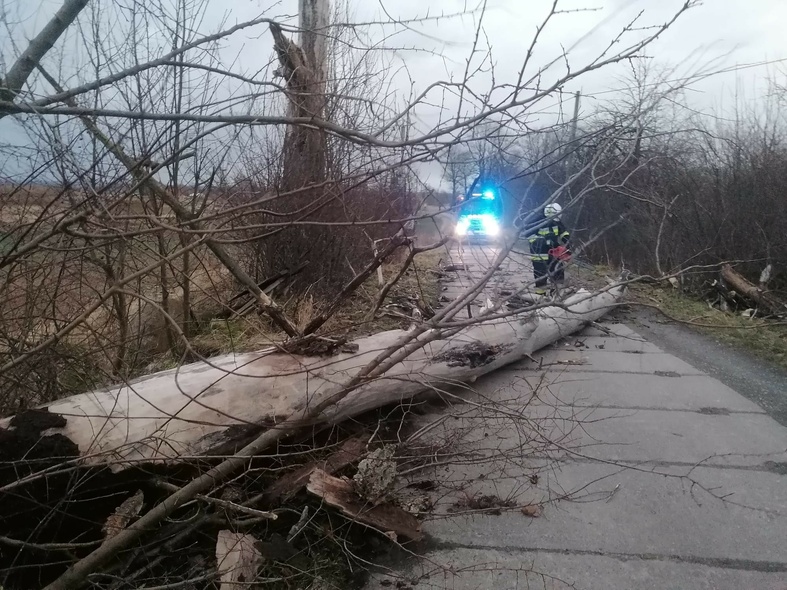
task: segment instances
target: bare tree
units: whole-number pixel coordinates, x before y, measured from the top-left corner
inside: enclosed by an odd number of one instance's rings
[[[538,139],[559,137],[565,126],[558,120],[533,131],[528,116],[587,73],[635,58],[694,3],[686,1],[666,24],[649,27],[625,26],[609,50],[562,69],[566,54],[538,66],[525,56],[518,80],[498,80],[490,53],[481,51],[483,11],[479,9],[475,43],[462,80],[432,82],[419,93],[395,91],[402,73],[393,65],[402,49],[373,36],[379,28],[401,31],[439,17],[357,23],[339,6],[330,15],[325,2],[302,2],[300,26],[266,13],[231,26],[200,21],[206,3],[190,0],[142,4],[92,5],[90,11],[73,10],[44,36],[52,50],[33,48],[22,55],[0,103],[0,114],[26,130],[39,158],[28,176],[4,186],[3,299],[0,377],[14,397],[33,391],[39,396],[22,403],[6,400],[5,413],[72,393],[109,387],[95,399],[116,399],[122,389],[138,402],[143,398],[130,378],[175,365],[169,398],[181,406],[144,405],[151,429],[136,441],[149,450],[173,447],[180,436],[162,434],[169,426],[196,436],[219,457],[190,461],[181,479],[162,468],[156,478],[143,451],[137,467],[148,500],[135,523],[106,540],[48,537],[54,530],[63,535],[81,492],[100,490],[93,514],[79,517],[92,536],[128,494],[118,480],[78,461],[95,454],[95,465],[119,467],[118,454],[134,445],[100,446],[115,417],[111,408],[84,446],[64,436],[54,454],[14,457],[1,491],[19,500],[20,491],[57,483],[54,503],[43,503],[44,520],[24,523],[27,541],[11,538],[10,566],[42,549],[49,558],[45,576],[50,588],[76,588],[89,581],[108,587],[160,572],[157,554],[212,526],[255,526],[223,511],[239,511],[253,519],[273,520],[253,496],[232,501],[228,481],[240,481],[245,489],[261,472],[267,483],[299,448],[286,446],[294,436],[310,431],[319,445],[318,428],[403,396],[421,394],[433,364],[448,372],[450,359],[425,359],[426,350],[487,322],[524,326],[518,318],[552,304],[553,313],[569,313],[564,302],[536,303],[512,310],[506,304],[527,288],[526,281],[488,304],[482,314],[464,317],[515,248],[507,243],[457,297],[432,315],[421,297],[410,305],[421,314],[389,312],[406,331],[388,332],[379,345],[350,356],[349,369],[330,375],[333,361],[318,354],[342,349],[366,320],[378,318],[393,287],[414,271],[416,256],[445,246],[447,238],[426,246],[405,235],[404,226],[419,217],[414,203],[429,189],[419,185],[415,170],[422,164],[450,165],[455,151],[468,151],[479,170],[495,173],[503,184],[529,186],[535,176],[547,178],[543,200],[565,199],[569,210],[606,190],[627,190],[631,168],[643,168],[648,134],[638,133],[640,149],[630,149],[630,129],[643,116],[641,102],[577,134],[577,164],[571,174],[559,174],[560,145]],[[253,343],[265,374],[247,376],[235,356],[224,365],[199,343],[218,323],[233,337],[237,323],[259,335]],[[265,34],[272,32],[270,60],[245,71],[219,45],[241,32]],[[70,72],[55,41],[66,38],[80,45],[82,67]],[[389,274],[379,292],[366,281],[385,263]],[[262,416],[266,402],[279,396],[285,410]],[[348,308],[360,314],[350,324],[331,321]],[[560,14],[555,1],[541,28]],[[239,312],[257,309],[261,317],[252,321]],[[250,389],[221,388],[237,379]],[[227,394],[245,402],[224,407]],[[62,428],[63,416],[53,413],[53,427]],[[179,518],[199,504],[192,521]],[[297,396],[282,396],[285,381]],[[210,377],[211,387],[201,386],[200,374]],[[308,261],[311,274],[297,272]],[[226,446],[210,443],[219,435]]]

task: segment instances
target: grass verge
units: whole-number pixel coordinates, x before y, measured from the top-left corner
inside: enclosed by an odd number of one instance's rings
[[[191,345],[198,354],[205,356],[213,356],[225,353],[258,350],[284,339],[283,334],[277,332],[268,320],[255,314],[250,314],[244,317],[221,320],[213,320],[206,324],[201,332],[192,338]],[[368,317],[369,310],[372,309],[380,291],[376,272],[346,300],[319,332],[323,335],[356,338],[383,331],[408,327],[410,323],[408,319],[380,310],[373,319]],[[423,302],[434,308],[437,303],[439,292],[437,277],[431,270],[437,268],[440,258],[445,256],[444,250],[439,249],[418,254],[410,267],[387,295],[386,302],[394,302],[417,297]],[[309,295],[287,303],[286,311],[303,328],[328,302],[314,300]],[[394,257],[382,265],[383,279],[386,283],[398,275],[407,253],[403,251],[401,256]],[[173,363],[162,358],[156,363],[157,368],[167,368]]]
[[[723,311],[710,307],[706,301],[669,287],[635,284],[630,288],[630,299],[632,303],[658,307],[667,317],[681,322],[712,336],[719,342],[751,351],[759,357],[787,368],[787,325],[773,320],[753,319],[745,318],[738,314]]]

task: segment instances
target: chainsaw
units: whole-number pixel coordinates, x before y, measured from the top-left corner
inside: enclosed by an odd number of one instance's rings
[[[569,262],[572,256],[571,253],[566,246],[558,246],[553,248],[548,251],[548,255],[553,258],[563,262]]]

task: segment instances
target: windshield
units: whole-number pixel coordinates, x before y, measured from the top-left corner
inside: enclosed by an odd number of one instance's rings
[[[460,213],[462,216],[491,214],[496,217],[499,217],[498,199],[471,198],[463,205]]]

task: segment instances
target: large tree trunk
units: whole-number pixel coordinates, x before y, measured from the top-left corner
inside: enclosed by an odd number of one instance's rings
[[[276,51],[281,65],[280,72],[286,81],[289,108],[291,116],[301,118],[324,118],[327,59],[326,38],[329,21],[329,2],[325,0],[300,0],[301,46],[285,37],[280,27],[275,22],[270,25]],[[288,129],[283,148],[283,172],[281,188],[285,191],[297,189],[308,184],[320,183],[325,179],[326,143],[324,132],[318,128],[303,126],[293,126]]]
[[[358,352],[320,358],[298,356],[270,350],[224,356],[147,376],[127,385],[74,396],[47,405],[52,418],[60,421],[46,434],[64,437],[77,447],[86,464],[109,464],[118,470],[144,461],[232,453],[265,430],[324,402],[327,408],[305,426],[334,424],[376,408],[406,400],[424,392],[462,382],[470,382],[481,375],[518,360],[600,318],[622,295],[624,287],[593,295],[580,293],[565,301],[565,307],[548,307],[524,317],[501,319],[470,327],[447,339],[431,342],[386,372],[382,377],[367,383],[332,405],[337,383],[348,383],[360,370],[375,359],[380,351],[399,342],[407,333],[398,329],[357,340]],[[1,428],[9,428],[11,419],[0,421]]]
[[[778,300],[777,298],[747,280],[729,265],[724,265],[721,271],[721,275],[724,281],[736,292],[750,300],[770,314],[783,315],[787,313],[787,304]]]
[[[519,320],[499,321],[452,333],[456,336],[438,342],[439,333],[419,332],[403,335],[400,330],[380,335],[393,346],[381,352],[370,347],[376,343],[366,338],[359,355],[341,357],[335,365],[324,361],[311,368],[315,373],[287,373],[297,359],[280,354],[265,356],[261,366],[253,366],[260,357],[248,358],[245,368],[235,359],[223,359],[222,364],[234,373],[217,375],[215,366],[202,364],[185,368],[185,379],[179,380],[175,372],[153,376],[130,386],[135,393],[147,387],[151,400],[143,401],[128,391],[76,397],[64,409],[74,412],[67,421],[61,416],[45,412],[36,423],[27,425],[26,440],[37,439],[36,447],[47,447],[47,441],[72,444],[61,432],[80,440],[80,444],[94,440],[119,459],[107,454],[87,456],[85,447],[79,447],[85,465],[111,463],[119,469],[131,452],[143,463],[147,457],[177,457],[178,451],[192,451],[238,441],[246,428],[278,416],[270,411],[293,411],[286,419],[254,437],[249,443],[185,485],[72,566],[45,590],[72,590],[85,584],[87,577],[140,539],[185,503],[203,494],[247,466],[249,459],[308,425],[334,423],[374,407],[407,399],[434,386],[446,387],[495,369],[582,327],[587,322],[600,318],[624,291],[623,285],[592,296],[585,293]],[[188,423],[161,411],[165,403],[171,407],[173,399],[183,411],[191,411],[196,420]],[[138,436],[154,414],[159,413],[156,436],[141,441]],[[34,436],[31,430],[42,429],[44,417],[51,425],[44,437]],[[13,446],[15,431],[4,431],[4,446]],[[255,378],[253,373],[267,374],[269,390],[260,390],[263,379]],[[314,380],[318,390],[305,395]],[[227,420],[227,409],[238,416]],[[80,422],[81,432],[73,428],[73,422]],[[187,392],[201,386],[197,396]],[[102,431],[115,439],[108,442]],[[103,411],[105,418],[91,415]],[[280,380],[287,382],[287,388],[280,387]],[[421,346],[430,348],[428,356]]]
[[[304,120],[325,118],[327,53],[326,48],[329,7],[329,0],[300,0],[300,46],[285,35],[279,25],[271,23],[270,28],[280,65],[278,72],[285,80],[289,116]],[[278,215],[274,221],[303,219],[305,210],[313,220],[329,220],[335,212],[332,206],[326,207],[326,194],[327,142],[325,132],[319,128],[307,125],[290,125],[287,129],[282,148],[280,180],[276,189],[285,193],[297,192],[274,204]],[[316,282],[321,289],[325,281],[319,281],[318,265],[335,263],[336,241],[342,239],[345,233],[334,228],[314,226],[293,226],[268,237],[260,244],[256,255],[264,277],[287,268],[292,268],[307,261],[311,264],[295,287],[297,291]],[[263,223],[272,219],[264,218],[259,221]]]
[[[330,18],[330,2],[326,0],[299,0],[299,11],[301,34],[301,45],[307,61],[312,67],[316,89],[321,96],[325,93],[325,85],[327,77],[327,48],[328,30]]]

